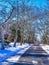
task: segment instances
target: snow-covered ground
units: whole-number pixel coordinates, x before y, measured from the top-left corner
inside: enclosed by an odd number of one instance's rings
[[[49,45],[45,44],[46,45],[42,44],[41,46],[44,51],[45,49],[45,53],[46,51],[49,55]]]
[[[32,44],[30,45],[29,44],[24,44],[21,47],[20,45],[17,45],[16,47],[13,47],[14,46],[6,48],[4,50],[0,50],[0,65],[8,65],[8,64],[6,64],[6,63],[8,63],[8,62],[15,62],[18,61],[21,56],[29,47],[32,46]],[[8,62],[6,62],[7,60]],[[9,44],[12,45],[12,44]],[[20,56],[19,53],[20,53]],[[5,64],[4,64],[5,63]]]
[[[9,45],[13,47],[14,46],[14,42],[11,42]],[[17,41],[16,46],[20,46],[20,42],[18,42]]]

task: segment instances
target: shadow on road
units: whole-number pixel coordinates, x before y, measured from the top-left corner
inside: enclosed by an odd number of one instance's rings
[[[29,63],[24,63],[26,62],[22,63],[16,63],[13,65],[33,65],[35,64]]]

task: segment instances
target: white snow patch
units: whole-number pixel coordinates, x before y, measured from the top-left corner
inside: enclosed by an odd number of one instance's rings
[[[42,49],[45,50],[49,55],[49,45],[41,45]]]
[[[10,48],[6,48],[6,50],[15,51],[18,49],[14,47],[8,47]]]
[[[13,42],[9,43],[10,46],[13,47],[14,43],[15,42]]]
[[[33,60],[32,63],[34,64],[38,64],[38,61]]]

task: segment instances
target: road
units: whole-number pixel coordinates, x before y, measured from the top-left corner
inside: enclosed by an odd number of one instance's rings
[[[49,65],[49,55],[39,46],[31,46],[20,58],[18,61],[19,62],[14,63],[13,65]],[[20,55],[20,54],[19,53],[19,55]]]

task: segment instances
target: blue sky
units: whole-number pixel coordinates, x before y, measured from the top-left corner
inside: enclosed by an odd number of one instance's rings
[[[29,2],[27,0],[25,1],[28,2],[28,7],[29,6],[32,4],[34,6],[42,6],[46,5],[46,2],[48,1],[44,0],[30,0]]]
[[[19,6],[21,5],[22,7],[23,1],[24,1],[25,6],[27,6],[27,7],[32,7],[32,8],[34,7],[33,11],[34,11],[34,14],[37,14],[40,13],[41,11],[42,13],[45,12],[45,10],[49,11],[49,7],[48,7],[49,6],[47,0],[0,0],[0,22],[3,22],[5,19],[8,18],[9,15],[9,16],[13,7],[17,8],[17,3],[18,3]],[[36,6],[38,8],[38,11],[35,9]],[[3,15],[3,12],[5,15]],[[17,1],[19,1],[17,2]],[[14,6],[12,7],[12,6]],[[11,3],[11,4],[10,4]],[[12,5],[12,6],[11,5]],[[20,10],[19,10],[20,11]],[[4,20],[3,19],[4,19]]]

